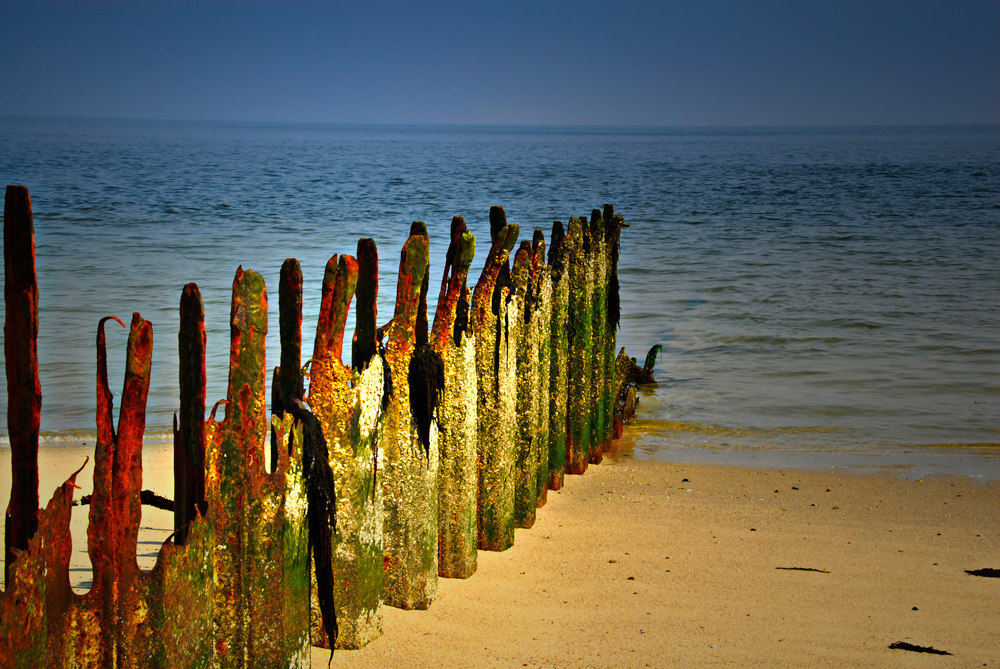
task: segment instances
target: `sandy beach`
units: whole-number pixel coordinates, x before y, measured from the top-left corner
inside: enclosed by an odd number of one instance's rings
[[[1000,579],[971,576],[964,571],[1000,566],[1000,484],[984,486],[966,477],[906,481],[893,474],[760,470],[628,460],[604,462],[550,495],[532,530],[517,530],[515,547],[503,553],[479,553],[478,573],[466,581],[440,580],[438,599],[426,612],[385,609],[384,636],[358,651],[337,651],[333,667],[473,667],[856,666],[877,667],[910,666],[963,667],[1000,665]],[[897,640],[951,652],[951,657],[888,649]],[[314,648],[313,667],[325,667],[329,654]]]
[[[923,666],[960,667],[1000,665],[1000,579],[972,576],[965,571],[1000,567],[1000,484],[983,485],[969,478],[901,479],[896,472],[768,470],[608,459],[582,476],[568,477],[564,490],[552,493],[531,530],[517,530],[515,547],[503,553],[480,552],[478,572],[469,580],[440,580],[438,598],[428,611],[385,609],[384,636],[359,651],[337,651],[333,667],[474,667],[851,666]],[[41,448],[40,461],[43,504],[56,483],[81,464],[89,447]],[[172,497],[170,445],[147,444],[143,487]],[[151,568],[159,542],[169,533],[171,514],[144,507],[140,566]],[[74,514],[73,583],[88,586],[84,508]],[[897,641],[947,651],[950,657],[887,648]],[[329,652],[314,648],[313,667],[326,667]],[[90,491],[90,464],[79,477],[81,495]],[[9,464],[0,477],[3,505],[9,493]]]

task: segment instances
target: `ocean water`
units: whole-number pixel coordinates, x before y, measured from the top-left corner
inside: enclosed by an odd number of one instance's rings
[[[462,215],[481,244],[469,279],[474,283],[489,248],[488,207],[501,204],[525,237],[609,202],[629,221],[621,246],[622,323],[617,341],[641,361],[650,345],[664,344],[655,387],[645,390],[629,443],[633,456],[791,466],[912,465],[920,471],[1000,475],[1000,126],[837,128],[615,128],[308,126],[17,118],[0,116],[0,181],[28,186],[34,206],[40,297],[39,344],[44,442],[79,444],[93,439],[96,324],[101,317],[139,312],[153,323],[155,345],[147,421],[150,437],[166,437],[177,405],[177,309],[182,285],[193,280],[203,290],[208,334],[209,403],[226,396],[230,286],[237,266],[260,271],[276,296],[279,267],[286,256],[300,259],[305,279],[304,354],[311,350],[325,262],[333,254],[354,253],[359,236],[375,237],[380,253],[380,323],[391,316],[399,252],[412,220],[424,220],[430,229],[433,292],[436,296],[452,215]],[[122,383],[126,331],[108,323],[109,369],[114,390]],[[278,356],[275,296],[268,345],[272,367]]]

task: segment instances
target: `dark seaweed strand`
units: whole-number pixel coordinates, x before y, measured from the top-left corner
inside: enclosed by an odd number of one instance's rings
[[[913,652],[941,655],[952,655],[952,653],[934,648],[921,646],[902,641],[898,641],[889,645],[888,648],[893,649],[905,650]]]
[[[362,372],[378,351],[377,328],[378,259],[377,248],[374,240],[370,238],[360,238],[357,245],[358,278],[355,299],[356,328],[352,348],[352,368],[357,372]]]
[[[429,269],[430,265],[428,261],[421,285],[418,306],[417,317],[415,325],[415,345],[418,347],[427,343],[428,339],[428,325],[427,302],[430,274]],[[428,239],[428,232],[426,224],[421,221],[414,221],[411,225],[410,236],[418,235]]]
[[[492,296],[491,303],[492,311],[495,316],[499,316],[500,312],[500,304],[503,297],[502,288],[507,287],[509,299],[513,285],[510,273],[510,262],[509,257],[500,269]],[[495,337],[494,358],[494,368],[495,378],[499,380],[500,352],[500,342],[504,332],[506,331],[506,310],[503,322],[497,317],[496,322],[497,332]]]
[[[620,286],[618,276],[618,267],[620,248],[620,232],[625,220],[615,214],[613,204],[605,204],[603,217],[609,229],[612,225],[617,227],[617,230],[613,231],[614,241],[611,252],[611,263],[610,282],[608,296],[608,322],[615,324],[611,331],[619,329],[621,315],[620,300]]]
[[[140,493],[140,499],[141,505],[172,512],[176,509],[174,501],[161,496],[150,490],[142,490]],[[78,500],[72,501],[72,506],[83,506],[90,505],[92,500],[92,495],[84,495]]]
[[[288,409],[303,426],[303,465],[307,488],[309,540],[310,553],[315,569],[318,597],[324,628],[330,641],[331,661],[339,631],[336,616],[334,593],[334,576],[332,550],[332,534],[336,529],[336,498],[334,476],[330,466],[328,449],[319,420],[298,401]]]
[[[442,285],[442,293],[446,287],[462,235],[468,230],[465,220],[460,216],[454,216],[451,225],[451,240],[446,258],[446,263]],[[463,334],[468,330],[468,322],[469,302],[467,285],[463,285],[457,305],[455,320],[453,327],[453,336],[455,347],[460,346]]]
[[[507,224],[505,210],[500,206],[491,206],[489,214],[491,237],[491,243],[495,243],[499,233]]]
[[[469,313],[469,304],[468,287],[463,285],[460,295],[457,306],[453,332],[455,347],[460,346],[463,334],[468,331]]]
[[[562,255],[559,251],[565,237],[565,230],[562,221],[554,221],[548,252],[548,263],[551,267],[555,278],[561,277],[564,269]]]
[[[410,398],[410,409],[417,423],[419,437],[429,463],[429,444],[430,428],[444,385],[444,364],[441,355],[431,346],[425,344],[416,348],[409,364],[408,379]]]

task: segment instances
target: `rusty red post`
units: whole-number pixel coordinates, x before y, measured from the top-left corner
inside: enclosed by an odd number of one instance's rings
[[[37,454],[40,423],[41,397],[37,352],[38,318],[38,295],[31,200],[27,187],[8,184],[5,194],[4,213],[5,303],[4,346],[8,396],[8,410],[7,414],[12,466],[12,489],[5,520],[5,583],[9,575],[10,564],[15,558],[12,548],[27,550],[29,540],[36,530],[39,499]]]

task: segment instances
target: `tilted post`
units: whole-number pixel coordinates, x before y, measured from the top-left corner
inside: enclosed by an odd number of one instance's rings
[[[455,216],[451,226],[451,239],[430,339],[431,344],[441,357],[444,368],[444,385],[437,410],[439,423],[445,428],[439,433],[438,502],[438,573],[440,577],[467,578],[475,572],[477,563],[478,430],[478,388],[475,359],[475,337],[469,330],[469,294],[467,284],[469,269],[475,253],[475,238],[467,229],[464,218]]]
[[[481,550],[502,551],[512,547],[514,539],[514,444],[516,436],[514,372],[516,368],[516,347],[510,333],[516,333],[517,309],[509,306],[509,255],[515,244],[519,233],[518,225],[508,225],[502,207],[492,207],[490,214],[492,247],[474,291],[470,313],[470,328],[475,336],[478,389],[478,466],[479,472],[478,513],[478,545]]]

